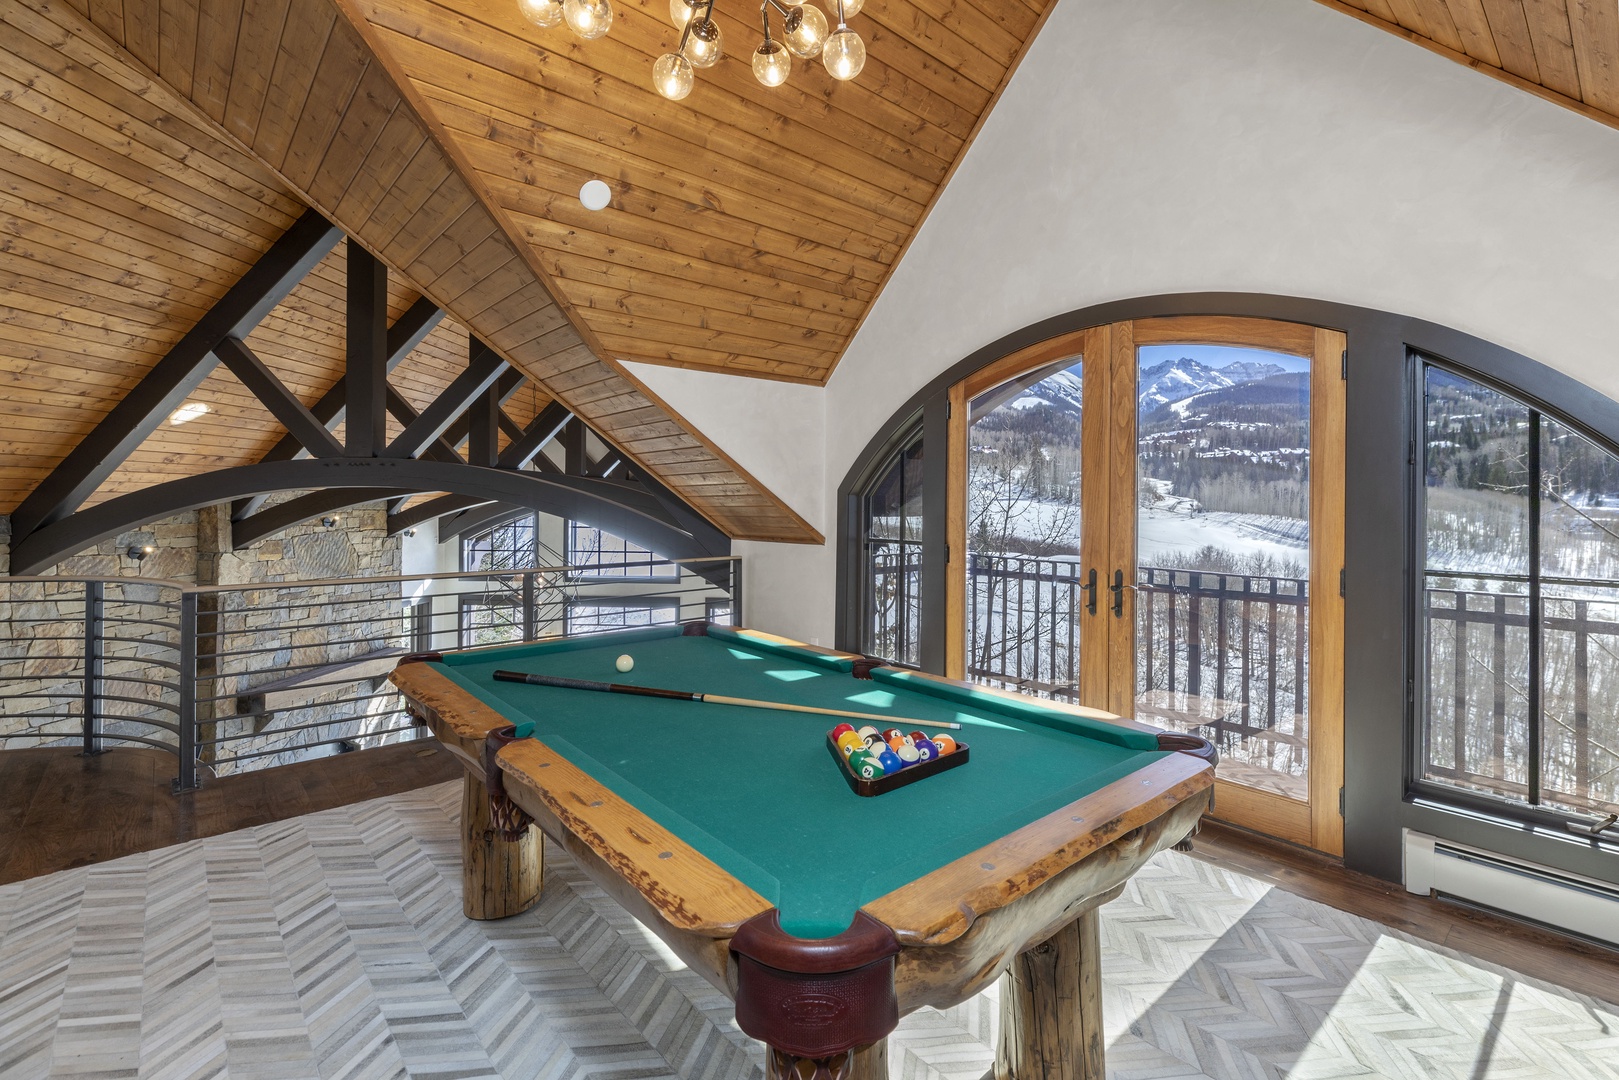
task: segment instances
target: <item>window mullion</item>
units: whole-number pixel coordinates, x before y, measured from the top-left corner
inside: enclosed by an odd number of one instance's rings
[[[1529,412],[1528,447],[1529,516],[1528,525],[1529,566],[1528,659],[1528,797],[1531,807],[1541,804],[1542,727],[1541,703],[1542,621],[1541,579],[1542,571],[1541,548],[1541,413],[1531,408]]]

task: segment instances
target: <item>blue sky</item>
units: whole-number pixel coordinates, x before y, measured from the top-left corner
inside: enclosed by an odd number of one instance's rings
[[[1310,360],[1296,356],[1256,349],[1219,346],[1185,345],[1152,345],[1138,347],[1139,366],[1143,369],[1180,358],[1191,358],[1211,368],[1220,368],[1232,363],[1241,361],[1275,364],[1291,372],[1308,371]]]

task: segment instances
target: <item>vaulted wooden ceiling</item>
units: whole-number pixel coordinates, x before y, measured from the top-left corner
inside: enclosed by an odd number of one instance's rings
[[[1319,0],[1326,5],[1365,21],[1456,61],[1611,126],[1619,127],[1619,0]]]
[[[555,397],[734,537],[816,541],[814,530],[627,374],[619,359],[823,383],[1038,29],[1048,0],[873,0],[853,22],[871,49],[864,73],[838,84],[815,62],[798,62],[786,88],[759,87],[745,61],[757,35],[751,0],[715,6],[731,54],[681,104],[662,101],[649,86],[651,62],[675,43],[665,0],[618,0],[613,34],[592,43],[523,22],[513,0],[0,0],[0,417],[0,513],[13,506],[310,204],[392,266],[390,318],[424,294],[451,314],[393,377],[418,408],[451,379],[474,332],[536,382],[513,412]],[[1619,0],[1319,0],[1332,7],[1601,121],[1619,126]],[[223,368],[198,391],[213,413],[152,435],[91,501],[171,478],[256,459],[280,428]],[[334,253],[248,339],[300,399],[311,402],[340,376],[342,270]],[[579,185],[599,176],[613,188],[610,208],[593,214],[578,203]]]
[[[377,51],[396,65],[542,265],[589,335],[614,357],[820,383],[826,378],[1043,18],[1048,0],[872,0],[851,23],[868,43],[868,62],[856,80],[838,84],[817,61],[796,61],[788,85],[770,90],[756,82],[747,60],[760,34],[755,0],[723,0],[714,10],[732,56],[700,74],[692,94],[680,103],[665,102],[650,87],[651,64],[678,42],[665,0],[620,0],[610,36],[585,42],[563,27],[541,30],[520,17],[515,0],[347,0],[374,26]],[[593,214],[578,201],[582,183],[604,178],[614,191],[611,206]]]
[[[513,241],[349,21],[328,0],[89,3],[71,0],[0,0],[5,32],[0,47],[0,135],[17,160],[0,162],[6,213],[0,253],[17,255],[5,265],[4,349],[15,405],[43,435],[0,439],[0,482],[12,506],[286,229],[304,204],[313,205],[397,271],[390,307],[403,309],[419,291],[453,316],[439,336],[470,330],[732,537],[819,541],[816,531],[624,373],[592,352],[550,293],[527,246]],[[97,497],[218,466],[248,462],[280,432],[227,373],[217,372],[206,386],[214,418],[155,433]],[[308,279],[249,341],[307,403],[336,376],[325,364],[342,345],[340,329],[324,350],[295,341],[324,333],[310,309],[339,295],[332,266]]]

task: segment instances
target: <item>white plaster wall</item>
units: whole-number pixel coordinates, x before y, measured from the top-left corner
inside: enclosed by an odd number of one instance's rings
[[[689,373],[641,366],[636,373],[768,484],[785,469],[820,473],[819,505],[793,502],[823,533],[832,534],[835,488],[873,433],[909,396],[950,364],[1017,328],[1075,308],[1133,296],[1186,291],[1249,291],[1310,297],[1411,314],[1508,346],[1619,398],[1619,134],[1307,0],[1062,0],[822,394],[818,438],[797,395],[774,395],[772,384],[721,376],[705,376],[702,403],[681,392],[698,384]],[[831,637],[835,554],[826,549],[748,544],[748,621],[792,636]],[[733,406],[746,403],[748,423],[737,423]]]

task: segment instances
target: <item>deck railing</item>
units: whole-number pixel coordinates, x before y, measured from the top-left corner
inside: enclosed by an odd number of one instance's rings
[[[649,572],[645,566],[530,567],[495,571],[202,587],[167,581],[120,578],[0,577],[0,745],[73,745],[90,754],[120,743],[162,748],[176,755],[176,790],[195,788],[200,775],[263,767],[420,736],[385,676],[404,653],[533,640],[563,634],[705,618],[726,622],[740,603],[740,560],[728,558],[667,562],[660,576],[626,577]]]
[[[1500,575],[1466,576],[1431,574],[1423,599],[1427,630],[1425,722],[1422,743],[1422,775],[1426,779],[1521,802],[1531,802],[1579,814],[1606,814],[1619,805],[1619,582],[1544,578],[1545,586],[1560,595],[1542,596],[1536,614],[1526,583]],[[1530,673],[1530,634],[1539,629],[1538,683]]]
[[[1201,700],[1210,712],[1200,719],[1205,734],[1219,742],[1239,740],[1283,727],[1290,731],[1306,706],[1308,581],[1299,578],[1141,567],[1135,585],[1138,695]],[[1099,596],[1090,595],[1091,580],[1076,560],[971,554],[968,563],[969,676],[1070,701],[1077,696],[1082,628],[1090,624],[1077,616],[1094,601],[1105,616],[1111,607],[1107,583],[1098,584]]]

